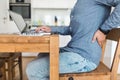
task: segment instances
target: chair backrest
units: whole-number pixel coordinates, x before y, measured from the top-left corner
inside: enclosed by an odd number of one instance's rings
[[[111,76],[116,77],[117,75],[116,76],[119,64],[120,56],[120,28],[115,28],[114,30],[113,28],[107,36],[106,39],[109,40],[116,41],[117,43],[117,44],[114,55],[112,65],[110,70],[111,72]],[[105,44],[101,47],[103,47],[102,50],[102,56],[101,61],[103,61],[104,54],[106,42],[105,40]]]

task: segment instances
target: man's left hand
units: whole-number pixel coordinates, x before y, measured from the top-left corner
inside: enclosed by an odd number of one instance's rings
[[[106,38],[106,35],[99,30],[97,30],[94,35],[92,41],[93,42],[95,42],[97,40],[99,45],[102,47],[102,45],[104,42]]]

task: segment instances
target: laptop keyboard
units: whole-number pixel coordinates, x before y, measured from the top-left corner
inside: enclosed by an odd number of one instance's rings
[[[52,33],[48,33],[41,31],[37,32],[33,31],[27,31],[29,32],[25,32],[20,35],[27,36],[41,36],[46,35],[50,35]]]

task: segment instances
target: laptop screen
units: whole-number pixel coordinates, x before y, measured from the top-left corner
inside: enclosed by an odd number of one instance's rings
[[[9,13],[11,17],[17,26],[20,32],[23,33],[26,27],[27,27],[25,22],[22,16],[19,14],[9,10]]]

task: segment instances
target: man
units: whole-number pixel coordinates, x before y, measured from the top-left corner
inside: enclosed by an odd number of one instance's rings
[[[72,39],[71,40],[65,47],[61,48],[60,49],[60,67],[59,72],[62,73],[73,73],[88,72],[94,70],[98,65],[100,61],[101,55],[101,46],[103,42],[105,39],[106,35],[111,29],[116,27],[120,25],[120,0],[77,0],[77,1],[72,11],[71,10],[70,21],[71,19],[70,24],[68,27],[55,27],[49,26],[51,27],[44,26],[37,28],[36,31],[37,32],[41,30],[47,32],[60,33],[58,34],[65,35],[71,35]],[[30,63],[28,65],[27,69],[27,73],[29,80],[49,80],[49,58],[48,56],[44,56],[46,57],[38,58]],[[115,7],[114,11],[110,14],[112,5],[114,7]]]

